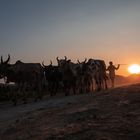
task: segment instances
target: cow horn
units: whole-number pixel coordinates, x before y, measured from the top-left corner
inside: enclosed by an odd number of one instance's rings
[[[80,65],[80,61],[78,60],[77,61]]]
[[[64,55],[65,59],[66,61],[67,59],[66,55],[65,57]]]
[[[86,63],[87,59],[86,57],[84,63]]]
[[[58,56],[57,58],[56,58],[58,62],[59,60]]]
[[[52,65],[52,61],[50,59],[50,65]]]
[[[1,55],[1,64],[3,64],[3,59]]]
[[[7,59],[4,63],[8,64],[6,63],[8,63],[10,59],[10,55],[8,53],[8,57]]]
[[[44,68],[46,67],[44,63],[44,62],[43,60],[42,65]]]

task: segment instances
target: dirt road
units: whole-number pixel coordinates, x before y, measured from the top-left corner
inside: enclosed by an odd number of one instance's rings
[[[49,140],[53,139],[68,140],[83,140],[87,139],[96,140],[140,140],[140,84],[136,84],[134,85],[121,87],[114,89],[109,89],[109,90],[96,93],[92,93],[65,97],[63,96],[58,96],[51,98],[45,99],[42,101],[34,103],[32,102],[14,107],[6,103],[0,106],[0,138],[3,140]]]

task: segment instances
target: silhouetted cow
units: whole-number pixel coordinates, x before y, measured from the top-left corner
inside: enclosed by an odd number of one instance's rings
[[[106,69],[106,65],[104,61],[105,60],[90,59],[89,59],[87,63],[88,63],[88,64],[92,69],[92,74],[94,79],[96,83],[97,88],[96,89],[98,90],[105,89],[109,88],[107,86],[107,82],[106,81],[108,77],[107,78]]]
[[[46,80],[48,83],[48,89],[50,93],[51,96],[56,95],[56,93],[57,93],[59,88],[61,87],[62,83],[61,84],[62,80],[62,74],[61,70],[59,66],[53,66],[51,61],[51,64],[47,66],[42,63],[42,65],[44,69]]]
[[[38,94],[36,95],[35,99],[43,97],[42,96],[41,90],[42,88],[42,83],[44,76],[43,72],[43,68],[40,63],[24,63],[20,61],[18,61],[14,64],[10,64],[8,63],[10,59],[10,55],[9,55],[7,60],[5,61],[3,61],[2,55],[1,58],[0,70],[0,74],[2,77],[6,77],[6,83],[11,82],[15,82],[16,85],[17,83],[20,92],[25,93],[24,95],[24,100],[26,100],[26,98],[25,94],[26,94],[25,89],[28,87],[36,90]],[[17,103],[17,99],[15,97],[15,104]]]
[[[77,69],[77,64],[76,64],[72,62],[71,62],[70,58],[68,61],[66,56],[65,55],[65,59],[59,59],[58,57],[56,58],[58,63],[58,65],[60,68],[62,72],[63,78],[63,82],[65,95],[69,95],[70,91],[72,90],[74,94],[76,94],[77,74],[76,67]]]

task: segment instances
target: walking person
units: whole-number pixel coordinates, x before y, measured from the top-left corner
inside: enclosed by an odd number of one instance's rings
[[[113,89],[114,88],[115,74],[115,70],[118,70],[120,66],[120,65],[119,63],[117,67],[114,66],[112,60],[111,62],[110,60],[109,65],[106,70],[109,71],[109,77],[111,81],[111,85]]]

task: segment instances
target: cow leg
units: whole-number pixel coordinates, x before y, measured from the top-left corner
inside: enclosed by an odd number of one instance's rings
[[[12,100],[14,106],[16,106],[18,102],[18,100],[21,96],[21,91],[22,93],[21,89],[22,87],[22,83],[18,83],[16,88],[15,89],[13,93]]]
[[[64,88],[65,96],[68,96],[70,91],[70,89],[69,82],[65,81],[64,84]]]
[[[50,86],[49,84],[50,88],[50,96],[53,96],[54,94],[54,87],[55,89],[54,84],[53,82],[50,82]]]
[[[51,96],[54,96],[55,89],[53,88],[55,88],[55,84],[53,82],[51,85]]]
[[[55,96],[57,92],[59,87],[59,83],[57,82],[55,82],[54,90],[54,94]]]
[[[34,102],[37,102],[39,98],[39,88],[37,84],[35,84],[33,85],[34,97]]]
[[[12,101],[14,106],[16,106],[18,101],[18,95],[20,91],[19,90],[17,86],[17,89],[14,91],[13,92]]]
[[[73,89],[74,96],[76,93],[76,88],[74,84]]]
[[[105,89],[108,89],[107,82],[105,78]]]
[[[57,90],[58,86],[56,80],[54,83],[53,90],[53,94],[56,95]]]
[[[27,83],[24,83],[22,86],[23,97],[22,98],[24,104],[28,103],[27,102],[27,93],[26,89],[27,87]]]
[[[38,83],[38,94],[40,101],[43,97],[42,84],[43,83]]]
[[[35,89],[36,94],[35,99],[35,103],[39,98],[41,101],[43,94],[41,89],[42,89],[41,85],[43,84],[37,82],[36,85],[36,91]]]
[[[96,86],[97,86],[96,90],[98,91],[102,90],[101,89],[100,81],[98,80],[96,80]]]
[[[49,81],[48,84],[48,90],[50,94],[50,96],[53,96],[54,92],[53,94],[54,90],[54,83],[51,81]]]

